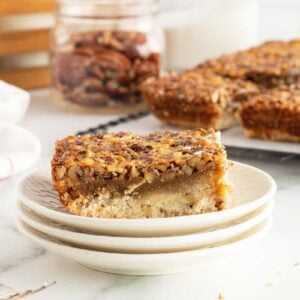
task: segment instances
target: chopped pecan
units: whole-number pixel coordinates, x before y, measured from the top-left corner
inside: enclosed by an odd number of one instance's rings
[[[91,64],[91,68],[90,70],[93,75],[102,79],[105,78],[115,78],[121,81],[126,81],[128,77],[128,73],[131,66],[131,62],[127,58],[127,57],[113,50],[101,50],[103,51],[98,51],[95,55],[93,60]]]
[[[87,77],[87,71],[90,64],[90,60],[85,56],[78,55],[74,54],[64,53],[57,53],[54,58],[54,75],[55,79],[61,83],[71,87],[79,84],[83,80]]]

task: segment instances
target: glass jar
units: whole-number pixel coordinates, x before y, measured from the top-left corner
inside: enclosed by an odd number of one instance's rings
[[[168,69],[181,71],[193,67],[207,59],[215,58],[221,55],[255,46],[259,41],[259,0],[179,0],[173,1],[161,0],[161,12],[159,17],[159,21],[165,31],[167,46],[168,44],[166,56]]]
[[[156,15],[158,8],[157,0],[57,0],[58,8],[55,27],[52,36],[51,55],[52,75],[54,87],[54,98],[60,102],[77,109],[110,113],[116,113],[134,111],[142,108],[142,100],[139,85],[147,78],[159,75],[164,44],[163,32],[156,21]]]

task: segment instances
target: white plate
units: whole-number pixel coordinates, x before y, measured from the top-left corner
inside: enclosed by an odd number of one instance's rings
[[[229,146],[241,148],[252,149],[265,150],[275,152],[282,152],[289,153],[300,154],[300,143],[295,143],[276,141],[270,141],[258,139],[252,139],[245,136],[241,127],[235,127],[230,129],[222,131],[222,137],[221,135],[222,142],[225,146]],[[144,135],[156,131],[164,131],[168,130],[177,131],[183,130],[176,127],[171,126],[163,123],[152,115],[136,120],[132,120],[129,122],[123,123],[108,130],[112,132],[123,131],[132,131],[136,133]]]
[[[50,177],[44,172],[38,172],[28,176],[22,181],[20,192],[20,200],[28,207],[38,214],[62,224],[72,226],[81,230],[109,235],[126,236],[159,236],[184,234],[196,232],[202,229],[226,223],[232,221],[245,215],[272,200],[276,189],[276,185],[273,179],[266,173],[256,168],[243,164],[235,162],[229,169],[229,178],[232,184],[232,187],[230,195],[233,207],[223,211],[189,216],[165,218],[141,219],[113,219],[82,217],[73,215],[66,211],[60,202],[56,192],[53,188]]]
[[[203,231],[195,234],[163,237],[122,237],[98,235],[79,232],[72,228],[54,222],[43,217],[40,217],[21,203],[18,206],[18,213],[21,220],[34,229],[65,242],[71,243],[76,246],[97,250],[124,253],[156,253],[182,251],[190,250],[231,239],[249,230],[257,225],[270,216],[273,208],[273,201],[243,217],[226,225],[226,227],[222,226],[211,227],[209,231]]]
[[[229,179],[232,185],[230,197],[234,207],[221,211],[196,215],[165,218],[133,219],[111,219],[76,216],[67,212],[60,202],[57,194],[52,185],[50,175],[46,172],[37,172],[24,178],[20,187],[20,201],[38,214],[62,224],[72,226],[78,229],[107,235],[128,236],[160,236],[186,234],[196,232],[202,229],[226,223],[241,217],[251,212],[272,200],[276,190],[276,185],[273,179],[266,173],[258,169],[245,164],[234,162],[233,166],[229,167]]]
[[[71,259],[90,268],[105,272],[130,275],[158,275],[182,272],[208,264],[212,260],[216,260],[219,256],[223,257],[229,253],[232,255],[233,251],[237,251],[242,246],[247,246],[249,242],[254,242],[261,238],[267,233],[271,226],[271,219],[268,219],[246,233],[224,244],[217,244],[213,247],[190,251],[168,253],[150,254],[130,254],[107,252],[94,251],[70,246],[35,230],[18,219],[18,226],[19,230],[35,242],[43,246],[47,249],[51,251]]]

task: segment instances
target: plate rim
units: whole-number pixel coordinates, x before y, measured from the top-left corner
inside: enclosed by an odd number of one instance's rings
[[[227,242],[223,245],[218,245],[211,247],[207,247],[198,249],[183,251],[176,252],[158,253],[125,253],[101,251],[87,249],[66,244],[62,242],[58,243],[52,240],[46,239],[37,235],[34,231],[38,230],[33,229],[28,225],[24,226],[22,221],[18,217],[16,221],[18,230],[23,234],[40,245],[47,249],[49,249],[43,245],[43,242],[36,242],[36,240],[43,241],[51,245],[62,248],[71,249],[74,251],[81,252],[87,254],[97,254],[102,255],[113,256],[121,258],[137,258],[146,257],[150,260],[160,256],[164,256],[160,259],[165,259],[166,257],[171,258],[182,256],[202,254],[206,254],[208,252],[214,252],[216,249],[227,248],[233,245],[235,245],[250,241],[257,236],[264,235],[271,229],[274,217],[270,216],[255,227],[262,227],[258,229],[251,228],[249,231],[251,231],[250,235],[245,237],[240,238],[236,241],[231,242]],[[48,237],[48,234],[41,234]],[[26,227],[30,227],[29,231]],[[253,229],[255,231],[252,233]]]
[[[248,217],[246,221],[242,221],[237,224],[233,221],[229,222],[232,223],[224,228],[218,228],[208,231],[191,233],[179,235],[165,236],[138,237],[124,236],[112,236],[92,233],[73,231],[61,228],[57,228],[39,221],[40,220],[27,221],[32,219],[31,212],[27,212],[22,208],[23,204],[19,202],[17,206],[18,218],[32,228],[45,234],[53,237],[67,243],[72,243],[83,246],[87,248],[89,247],[95,249],[105,251],[105,248],[109,248],[108,244],[113,243],[110,249],[115,249],[119,248],[123,252],[137,250],[132,253],[163,251],[164,248],[172,248],[172,251],[183,251],[179,245],[184,242],[189,244],[185,249],[206,246],[233,238],[253,228],[271,216],[274,206],[274,199],[270,202],[265,204],[253,212],[251,212],[252,216]],[[87,240],[91,238],[98,239],[97,245],[93,245],[92,242]],[[151,244],[152,241],[154,245],[143,248],[147,241]],[[42,224],[42,227],[35,227],[36,223]],[[70,234],[69,238],[64,239],[65,234]],[[203,245],[196,246],[195,243],[202,243]],[[80,240],[84,239],[84,243],[80,244]],[[126,247],[126,245],[132,245],[133,242],[135,244],[130,247]],[[122,245],[118,247],[117,243],[122,243]],[[216,241],[211,241],[212,239],[216,239]],[[164,246],[160,246],[162,242]],[[208,242],[204,240],[211,240]],[[50,228],[50,231],[46,228]],[[105,245],[100,245],[102,243]]]

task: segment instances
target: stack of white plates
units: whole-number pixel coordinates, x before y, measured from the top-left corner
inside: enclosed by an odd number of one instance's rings
[[[226,254],[259,239],[267,233],[271,225],[271,215],[273,207],[273,198],[276,188],[274,180],[267,174],[260,170],[247,165],[234,162],[229,169],[229,179],[232,185],[230,195],[231,207],[227,210],[199,215],[166,218],[144,219],[115,219],[93,218],[77,216],[68,213],[60,203],[57,194],[54,190],[48,173],[40,171],[25,178],[21,184],[20,199],[18,206],[18,228],[29,238],[48,249],[94,269],[111,273],[137,275],[154,275],[180,272],[200,266],[209,260]]]

